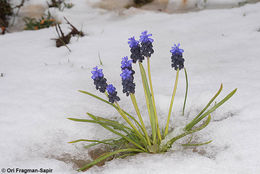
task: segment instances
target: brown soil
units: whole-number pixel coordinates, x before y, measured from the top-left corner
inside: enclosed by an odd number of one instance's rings
[[[90,150],[88,150],[88,155],[93,159],[79,159],[79,157],[78,156],[67,153],[65,153],[61,155],[58,156],[54,155],[47,156],[47,158],[50,158],[58,160],[70,164],[68,163],[73,164],[73,168],[78,169],[84,166],[92,161],[105,154],[106,153],[110,152],[112,150],[107,146],[100,146],[100,147]],[[97,166],[103,166],[107,160],[108,161],[109,161],[113,159],[113,157],[111,157],[98,163]]]

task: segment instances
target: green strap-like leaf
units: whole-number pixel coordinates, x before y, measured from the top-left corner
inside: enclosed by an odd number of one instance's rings
[[[100,121],[111,124],[112,125],[117,126],[117,127],[125,129],[129,131],[132,131],[132,129],[126,126],[125,125],[113,120],[112,120],[98,116],[96,116],[97,120]]]
[[[155,118],[156,126],[157,133],[158,139],[158,144],[160,144],[162,138],[161,137],[160,129],[159,126],[157,113],[156,108],[154,95],[152,81],[151,75],[150,64],[150,59],[151,58],[147,57],[147,64],[148,76],[150,87],[152,99],[153,106]]]
[[[146,139],[145,138],[135,126],[124,113],[121,108],[117,102],[115,102],[118,108],[119,108],[119,112],[120,114],[124,119],[133,129],[133,130],[138,137],[142,140],[145,145],[147,145]]]
[[[106,103],[107,104],[111,105],[112,106],[118,111],[119,111],[119,108],[115,105],[114,104],[109,102],[106,100],[91,93],[86,91],[80,90],[78,91],[85,94],[86,94],[99,100]],[[127,112],[122,109],[122,111],[134,121],[136,125],[138,125],[141,130],[142,128],[142,127],[138,121],[131,115]]]
[[[67,118],[73,121],[81,122],[85,122],[94,123],[101,125],[102,127],[106,126],[106,127],[110,126],[110,127],[114,128],[112,130],[114,129],[122,131],[127,134],[128,137],[133,141],[140,143],[139,140],[133,132],[133,130],[127,127],[122,124],[117,123],[113,122],[106,122],[100,121],[100,118],[102,117],[96,117],[98,116],[91,115],[91,118],[94,120],[83,119],[71,118]],[[118,135],[118,134],[110,130],[112,129],[110,128],[109,130],[112,132]],[[88,112],[87,114],[90,116]],[[95,145],[97,144],[92,144]]]
[[[141,63],[142,62],[139,62],[139,66],[141,74],[143,86],[145,94],[146,102],[148,110],[148,112],[151,124],[152,132],[152,136],[153,144],[157,144],[156,137],[156,122],[154,110],[153,105],[151,94],[147,80],[146,74],[143,66]]]
[[[104,160],[111,156],[115,155],[119,153],[126,152],[142,152],[142,150],[138,149],[119,149],[121,150],[117,150],[113,152],[108,153],[104,155],[103,155],[95,160],[89,163],[82,167],[83,168],[78,169],[78,171],[83,171]]]
[[[128,156],[133,156],[137,154],[139,152],[134,152],[130,153],[124,154],[115,158],[122,158],[122,159]]]
[[[66,118],[73,121],[82,122],[96,123],[98,122],[94,120],[83,119],[71,118],[70,118]]]
[[[200,146],[208,144],[212,142],[212,140],[202,143],[194,144],[187,143],[189,144],[182,144],[182,146],[187,146],[185,147],[190,146]]]
[[[106,129],[114,133],[115,134],[120,136],[128,141],[130,142],[128,143],[131,143],[145,152],[147,150],[145,149],[140,145],[141,143],[141,141],[138,142],[138,143],[126,136],[112,129],[104,124],[97,122],[99,124]],[[91,118],[95,120],[96,119],[95,116],[89,113],[87,113]]]
[[[97,119],[93,120],[83,119],[71,118],[67,118],[70,120],[80,122],[86,122],[100,124],[105,124],[103,125],[114,127],[112,128],[120,130],[126,133],[126,134],[130,134],[129,133],[126,129],[127,128],[128,130],[132,130],[131,129],[123,125],[118,123],[118,124],[107,122],[103,122]]]
[[[111,143],[106,143],[115,139],[111,139],[99,140],[93,140],[83,139],[79,139],[74,141],[68,142],[71,143],[75,143],[84,141],[85,142],[93,142],[98,143],[107,144],[111,145]]]
[[[187,130],[191,128],[188,128],[192,126],[190,125],[195,122],[205,111],[212,103],[217,97],[221,92],[223,88],[223,87],[222,83],[218,91],[217,92],[211,99],[208,103],[203,109],[190,123],[186,125],[185,129]]]
[[[83,147],[87,149],[94,146],[101,144],[102,143],[91,143]]]
[[[204,118],[208,115],[210,114],[223,104],[233,96],[237,90],[236,88],[235,90],[234,90],[231,92],[223,99],[219,102],[206,112],[198,118],[195,120],[194,120],[185,127],[185,130],[189,131],[190,130],[191,130],[193,126],[194,126],[198,123]]]
[[[132,139],[138,141],[138,139],[135,134],[133,130],[129,127],[125,126],[125,125],[113,120],[108,119],[98,116],[96,116],[96,120],[103,121],[101,122],[106,123],[115,129],[118,129],[123,131]]]
[[[184,137],[188,135],[199,131],[203,129],[210,123],[211,117],[210,115],[209,115],[206,121],[199,127],[189,131],[185,131],[185,132],[175,137],[170,140],[162,147],[162,151],[167,151],[167,149],[171,148],[172,144],[179,139]]]
[[[208,103],[203,109],[194,119],[195,120],[201,116],[204,112],[211,104],[217,97],[221,92],[223,88],[223,84],[222,83],[218,91],[217,92]]]
[[[109,143],[111,140],[112,142],[116,139],[112,139],[98,140],[90,140],[84,139],[81,139],[77,140],[69,142],[70,143],[75,143],[84,141],[89,142],[94,142],[84,146],[85,149],[86,147],[86,149],[97,145],[102,144],[112,145],[112,146],[116,144],[112,143]]]
[[[185,74],[186,86],[185,95],[183,107],[182,111],[182,115],[184,115],[185,108],[187,99],[188,89],[188,77],[187,72],[185,67],[184,69]]]
[[[149,137],[145,126],[143,120],[139,109],[137,103],[135,96],[135,95],[131,93],[130,96],[134,107],[139,119],[142,126],[142,130],[146,138],[148,145],[151,146],[150,138]]]

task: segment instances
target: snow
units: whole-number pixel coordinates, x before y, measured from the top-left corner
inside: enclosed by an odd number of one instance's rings
[[[55,43],[51,38],[57,37],[54,28],[45,29],[37,31],[23,31],[0,36],[0,73],[5,74],[0,79],[0,155],[0,168],[52,168],[54,173],[70,174],[77,173],[72,161],[60,159],[64,157],[80,160],[86,160],[91,159],[82,144],[68,144],[67,142],[81,138],[96,139],[101,139],[114,136],[96,125],[72,122],[66,117],[87,118],[86,112],[111,118],[119,117],[114,109],[88,96],[76,91],[80,89],[102,96],[94,87],[90,72],[93,67],[99,64],[99,53],[103,64],[102,68],[108,81],[116,86],[121,100],[120,105],[133,114],[134,110],[129,100],[121,93],[120,64],[121,58],[129,55],[127,40],[130,36],[137,36],[146,29],[153,34],[155,52],[151,60],[153,84],[161,127],[165,125],[168,107],[176,72],[170,68],[170,55],[169,51],[173,43],[180,43],[184,50],[185,64],[188,72],[190,85],[186,113],[182,118],[181,112],[185,86],[184,74],[181,70],[180,78],[173,110],[171,125],[179,126],[195,116],[219,88],[220,84],[224,83],[222,98],[232,90],[238,88],[237,93],[224,105],[213,114],[213,120],[206,129],[196,134],[196,139],[200,142],[214,140],[211,144],[194,149],[189,148],[185,149],[178,147],[179,142],[169,153],[152,155],[142,154],[124,159],[118,159],[107,162],[104,167],[92,167],[87,173],[126,173],[155,174],[159,173],[184,174],[192,173],[197,174],[258,174],[260,170],[260,134],[258,133],[260,121],[259,98],[260,33],[259,31],[260,3],[246,5],[240,8],[208,10],[178,14],[170,14],[130,9],[122,13],[107,11],[101,9],[91,8],[87,2],[78,0],[72,2],[76,5],[71,9],[63,12],[56,11],[55,15],[62,19],[63,15],[79,28],[83,27],[83,31],[88,34],[84,38],[72,38],[72,43],[68,45],[72,51],[71,53],[64,47],[56,48]],[[146,110],[139,70],[135,67],[136,72],[135,79],[137,86],[136,93],[137,101],[144,116]],[[144,120],[147,125],[150,120],[145,116]],[[60,26],[66,31],[67,25]]]

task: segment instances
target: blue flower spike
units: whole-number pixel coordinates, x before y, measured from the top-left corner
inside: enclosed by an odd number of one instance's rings
[[[137,61],[142,62],[144,59],[143,55],[141,53],[141,49],[139,44],[139,40],[138,42],[134,37],[132,37],[127,40],[129,40],[128,42],[130,49],[131,54],[130,57],[133,61],[133,63],[136,63]]]
[[[128,60],[128,57],[123,57],[122,60],[121,65],[122,73],[120,75],[122,79],[123,91],[123,93],[126,93],[126,96],[129,96],[130,93],[134,94],[135,92],[135,83],[133,82],[134,80],[134,76],[133,76],[135,72],[132,68],[132,60]]]
[[[106,80],[107,81],[105,77],[104,79],[104,75],[102,71],[103,71],[102,69],[98,69],[97,65],[96,67],[93,68],[93,71],[91,71],[92,75],[91,77],[94,81],[94,83],[96,87],[96,89],[103,93],[106,91],[107,84]]]
[[[183,54],[184,50],[180,48],[178,47],[180,47],[180,43],[176,44],[178,45],[174,44],[174,45],[170,51],[172,54],[171,58],[172,62],[171,66],[177,71],[178,69],[180,70],[184,68],[184,61],[185,61],[183,57]]]
[[[111,84],[108,84],[106,89],[108,93],[109,102],[113,103],[119,101],[120,101],[120,99],[117,95],[117,92],[115,87]]]
[[[141,44],[141,54],[145,57],[149,58],[152,56],[150,55],[154,53],[153,47],[153,44],[152,44],[154,40],[151,38],[149,38],[153,35],[152,34],[148,34],[148,31],[145,31],[141,33],[140,40],[139,40]]]

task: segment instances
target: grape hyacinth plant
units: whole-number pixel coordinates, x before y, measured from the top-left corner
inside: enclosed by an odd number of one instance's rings
[[[70,142],[71,143],[81,142],[83,141],[92,143],[86,146],[87,147],[103,144],[111,147],[114,151],[105,153],[93,161],[80,168],[79,171],[83,171],[102,161],[111,157],[118,158],[122,158],[140,153],[161,153],[169,151],[174,143],[178,140],[188,135],[192,135],[197,132],[203,129],[210,123],[211,117],[211,113],[213,112],[233,96],[237,90],[236,88],[221,100],[212,104],[221,92],[223,88],[222,84],[217,92],[203,109],[190,121],[184,126],[182,131],[174,137],[169,137],[169,126],[170,120],[172,113],[173,104],[177,88],[180,70],[184,69],[186,84],[186,89],[182,111],[182,116],[184,114],[188,90],[188,80],[186,68],[184,66],[184,61],[183,54],[184,50],[180,48],[180,44],[175,44],[170,51],[171,55],[171,66],[176,72],[176,78],[174,84],[172,95],[169,107],[166,125],[160,128],[159,123],[153,89],[151,74],[150,62],[151,56],[154,52],[153,45],[154,40],[150,37],[153,35],[145,31],[141,33],[139,41],[132,37],[128,39],[131,54],[129,60],[128,57],[122,57],[121,66],[122,73],[120,74],[122,82],[123,90],[127,97],[130,96],[137,117],[130,114],[120,107],[119,103],[120,99],[117,94],[116,88],[111,84],[107,84],[107,79],[104,77],[103,70],[96,67],[91,71],[96,89],[105,94],[106,98],[102,98],[86,91],[79,90],[79,92],[86,94],[112,106],[122,117],[125,121],[125,124],[117,122],[117,121],[87,113],[90,119],[67,118],[74,121],[94,123],[99,125],[118,136],[112,139],[98,140],[81,139]],[[145,100],[148,112],[148,117],[150,121],[150,125],[145,125],[143,119],[146,115],[142,115],[138,106],[135,95],[135,89],[136,85],[134,81],[134,73],[133,66],[138,63],[140,72],[145,96]],[[195,146],[204,145],[210,143],[211,141],[195,144],[191,144],[191,138],[184,146]],[[147,62],[147,74],[143,65],[145,58]],[[175,131],[174,127],[170,129],[171,130]]]

